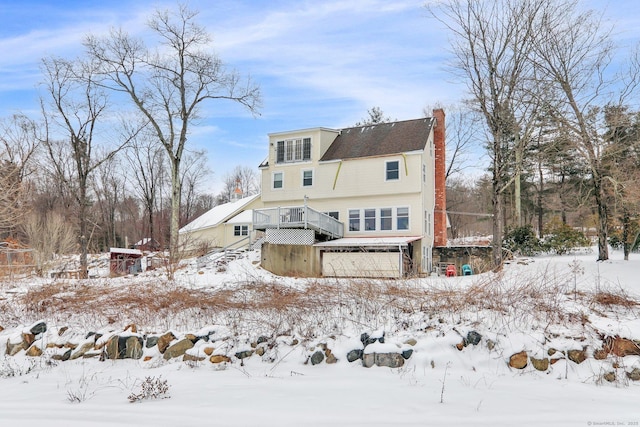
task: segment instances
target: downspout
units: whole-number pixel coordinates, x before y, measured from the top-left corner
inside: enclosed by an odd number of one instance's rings
[[[406,155],[405,153],[400,154],[402,155],[404,161],[405,171],[405,176],[408,176],[408,167]]]
[[[331,189],[335,190],[337,182],[338,177],[341,169],[342,163],[342,159],[339,163],[338,170],[337,168],[336,174],[334,179],[333,188]]]

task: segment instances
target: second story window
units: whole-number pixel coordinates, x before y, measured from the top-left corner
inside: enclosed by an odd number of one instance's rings
[[[386,163],[386,173],[385,178],[387,181],[394,180],[398,180],[399,178],[399,161],[389,161],[387,162]]]
[[[276,163],[286,163],[306,161],[311,159],[311,138],[300,138],[296,139],[292,139],[280,141],[277,141],[276,146]]]
[[[313,170],[304,170],[302,173],[302,183],[303,187],[309,187],[313,185]]]
[[[283,172],[274,172],[272,176],[273,178],[273,189],[282,189],[283,187]]]

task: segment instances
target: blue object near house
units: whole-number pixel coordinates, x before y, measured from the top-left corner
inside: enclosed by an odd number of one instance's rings
[[[461,271],[463,276],[471,275],[473,274],[472,267],[468,264],[464,264],[463,266],[462,264]]]

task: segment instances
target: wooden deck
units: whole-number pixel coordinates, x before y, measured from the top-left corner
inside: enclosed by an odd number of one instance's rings
[[[344,225],[343,223],[328,215],[305,206],[296,206],[294,207],[283,207],[264,209],[257,209],[253,211],[253,228],[256,230],[277,229],[296,228],[311,229],[319,233],[327,236],[333,239],[344,237]]]

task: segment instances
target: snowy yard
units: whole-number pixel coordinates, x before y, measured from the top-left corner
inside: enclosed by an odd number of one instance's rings
[[[504,273],[451,278],[434,277],[400,282],[292,279],[275,277],[256,266],[254,253],[221,267],[188,265],[177,273],[176,283],[168,284],[158,271],[114,280],[27,281],[0,284],[0,378],[0,426],[51,426],[199,426],[203,425],[242,426],[410,425],[541,426],[640,425],[640,383],[626,375],[640,368],[640,355],[611,355],[599,360],[593,357],[607,336],[640,341],[640,279],[640,256],[633,254],[627,263],[617,251],[608,262],[596,263],[595,253],[516,260],[505,266]],[[27,357],[24,350],[8,357],[5,350],[39,322],[47,323],[47,332],[37,335],[34,345],[61,342],[84,343],[88,331],[100,333],[102,343],[115,334],[145,337],[172,332],[177,340],[191,333],[212,338],[198,341],[187,352],[193,359],[163,358],[157,347],[145,347],[143,358],[115,360],[93,357],[62,361],[52,356],[68,350],[51,346],[39,357]],[[348,352],[360,348],[364,353],[413,350],[400,368],[364,367],[362,360],[347,361]],[[537,371],[530,362],[523,370],[508,366],[511,355],[525,350],[531,358],[552,360],[547,369]],[[129,401],[147,378],[168,385],[168,392]],[[336,357],[337,362],[312,364],[309,357],[321,350]],[[564,357],[571,350],[586,350],[587,359],[578,364]],[[210,363],[207,351],[230,358],[228,363]],[[361,333],[386,339],[363,347]],[[464,341],[470,331],[482,337],[476,345]],[[242,360],[235,355],[243,351],[256,352]],[[135,324],[138,332],[123,331],[130,324]]]

